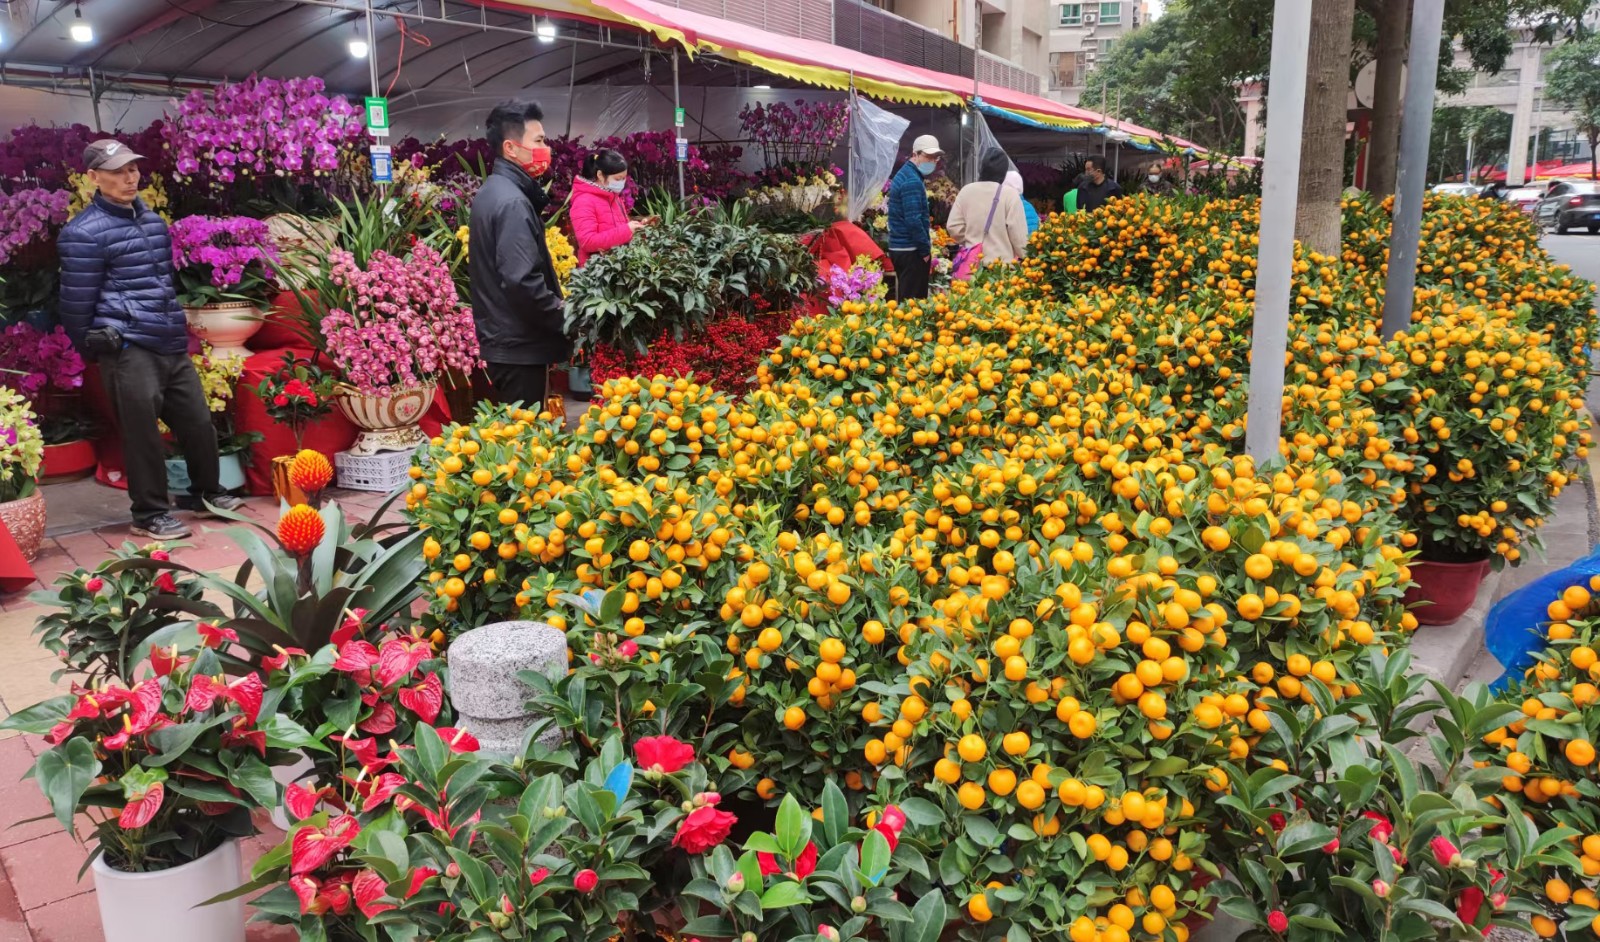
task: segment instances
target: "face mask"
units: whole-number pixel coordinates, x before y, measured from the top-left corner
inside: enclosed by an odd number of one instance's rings
[[[915,164],[919,172],[926,177],[931,175],[937,167],[937,163],[921,163]]]
[[[623,191],[627,184],[627,179],[616,179],[604,183],[603,187],[607,190],[614,193],[619,193]]]
[[[1161,178],[1159,174],[1152,174],[1147,176],[1148,182],[1154,183],[1159,182]]]
[[[524,149],[529,151],[529,159],[517,162],[531,177],[538,178],[549,170],[551,163],[551,151],[549,147],[543,144]]]

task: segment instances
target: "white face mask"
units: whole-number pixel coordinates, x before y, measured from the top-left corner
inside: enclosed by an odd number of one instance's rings
[[[614,193],[619,193],[623,191],[627,184],[626,178],[620,178],[611,180],[601,185],[606,189]]]
[[[1148,177],[1149,182],[1156,183],[1154,182],[1159,182],[1161,178],[1159,174],[1149,174]]]

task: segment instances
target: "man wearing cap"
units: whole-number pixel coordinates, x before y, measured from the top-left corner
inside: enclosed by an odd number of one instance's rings
[[[179,503],[188,510],[236,509],[244,503],[220,487],[218,443],[200,378],[189,356],[186,317],[177,300],[170,235],[166,223],[138,198],[143,157],[114,139],[90,143],[83,154],[90,180],[98,189],[90,204],[66,224],[57,241],[61,265],[60,321],[79,352],[96,361],[122,437],[134,535],[165,541],[190,536],[190,528],[170,514],[164,447],[158,423],[164,421],[177,438],[186,459],[191,493]]]
[[[934,171],[942,154],[938,141],[933,135],[922,135],[914,140],[910,157],[892,179],[888,200],[889,251],[896,276],[896,299],[902,301],[926,298],[931,263],[930,214],[924,178]]]

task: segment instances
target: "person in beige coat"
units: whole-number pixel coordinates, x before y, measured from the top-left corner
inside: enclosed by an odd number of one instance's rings
[[[947,225],[949,235],[961,245],[981,244],[981,265],[1015,261],[1025,254],[1029,233],[1021,196],[1015,189],[1002,186],[1011,165],[1004,152],[991,151],[985,158],[980,168],[980,180],[962,188],[952,206]],[[990,223],[991,207],[994,216]]]

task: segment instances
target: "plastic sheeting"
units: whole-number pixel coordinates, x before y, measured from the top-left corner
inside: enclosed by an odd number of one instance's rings
[[[594,138],[623,137],[650,129],[649,108],[649,89],[643,86],[632,86],[613,92],[596,122]]]
[[[1547,609],[1550,603],[1558,599],[1566,588],[1577,585],[1588,588],[1589,578],[1600,574],[1600,550],[1565,568],[1548,574],[1509,594],[1492,607],[1485,621],[1485,647],[1505,668],[1505,673],[1492,685],[1495,690],[1502,690],[1535,662],[1534,654],[1544,646],[1538,628],[1548,620]]]
[[[980,168],[991,153],[998,152],[1005,157],[1011,170],[1017,170],[1015,163],[993,135],[982,113],[972,111],[971,116],[974,128],[975,145],[968,157],[963,172],[963,184],[979,181]]]
[[[847,213],[849,221],[856,222],[881,193],[892,172],[902,139],[911,121],[876,106],[858,94],[852,98],[849,127],[849,156],[847,178],[848,205]]]

